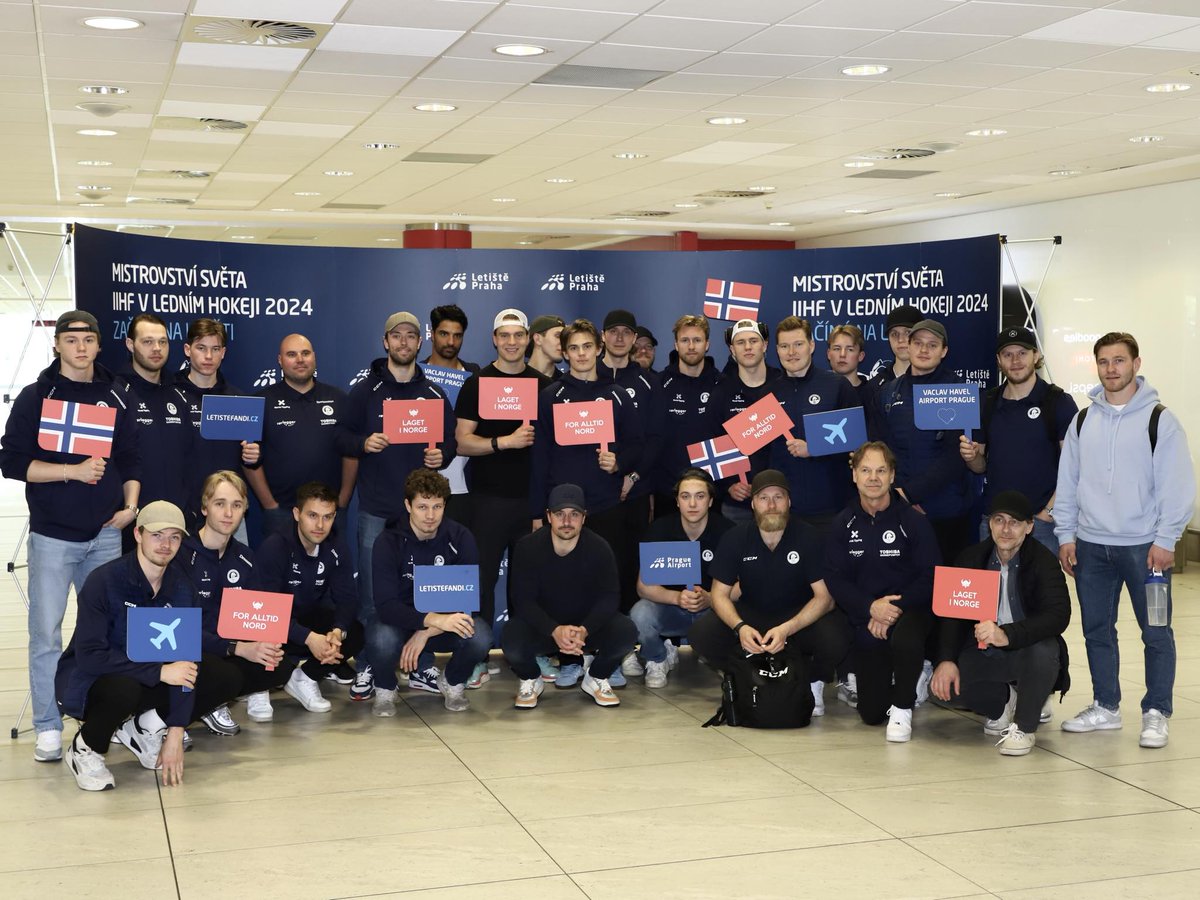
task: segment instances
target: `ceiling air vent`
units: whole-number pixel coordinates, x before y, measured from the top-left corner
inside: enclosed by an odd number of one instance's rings
[[[715,190],[702,193],[696,196],[703,198],[731,199],[748,198],[754,198],[764,196],[769,192],[764,191],[746,190]]]
[[[635,210],[630,211],[615,213],[611,216],[618,218],[649,218],[664,217],[673,214],[669,211],[649,210]]]
[[[232,120],[217,118],[199,118],[160,116],[155,119],[155,127],[176,130],[214,132],[234,132],[248,129],[247,123]]]
[[[884,148],[861,154],[856,158],[874,161],[913,159],[924,158],[934,155],[935,151],[927,148]]]
[[[903,180],[920,177],[931,174],[935,174],[935,170],[895,169],[870,169],[845,177],[849,178],[868,179]]]
[[[401,161],[406,162],[465,164],[477,164],[491,159],[494,154],[480,154],[422,151],[418,151],[410,154]]]
[[[192,205],[195,201],[191,199],[184,198],[158,197],[134,197],[128,199],[127,203],[131,204],[146,205],[178,205],[185,206]]]
[[[269,46],[289,46],[312,41],[318,36],[317,30],[307,25],[281,21],[221,18],[198,20],[193,26],[193,32],[197,38],[209,42],[229,44]]]
[[[333,210],[378,210],[382,208],[384,204],[341,203],[337,202],[331,202],[323,205],[322,208]]]
[[[138,177],[158,178],[173,178],[194,180],[197,179],[207,179],[212,177],[213,173],[208,171],[200,170],[166,170],[140,169],[138,172]]]

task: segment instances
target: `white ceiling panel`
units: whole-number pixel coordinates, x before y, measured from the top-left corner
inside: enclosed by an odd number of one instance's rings
[[[785,55],[727,52],[723,52],[708,57],[686,69],[688,73],[729,75],[786,77],[798,73],[807,67],[821,61],[823,57],[801,57]]]
[[[134,45],[148,39],[176,42],[185,19],[183,15],[165,10],[151,13],[126,7],[125,12],[132,12],[145,25],[141,28],[124,32],[108,32],[103,34],[108,41],[119,41],[127,52]],[[88,2],[85,6],[51,6],[41,2],[38,6],[43,30],[46,34],[89,36],[96,35],[95,31],[82,24],[81,19],[91,15],[95,15],[100,4]],[[13,7],[32,10],[34,4],[22,3]]]
[[[516,63],[494,56],[490,59],[465,59],[454,57],[444,57],[431,64],[423,70],[422,75],[427,78],[444,80],[479,81],[489,81],[512,84],[526,84],[554,68],[556,64]]]
[[[1197,26],[1145,41],[1146,46],[1169,49],[1192,51],[1200,50],[1200,23]]]
[[[652,10],[659,15],[684,17],[693,16],[697,18],[774,24],[816,4],[818,0],[740,0],[734,5],[725,0],[664,0]]]
[[[182,100],[163,100],[159,110],[159,115],[198,118],[220,118],[251,122],[255,121],[266,111],[266,105],[250,105],[216,102],[197,102]]]
[[[430,77],[413,78],[398,94],[399,97],[412,98],[411,103],[438,100],[462,100],[483,102],[499,100],[511,94],[519,85],[512,83],[481,81],[449,80]]]
[[[386,97],[394,94],[408,82],[408,78],[359,75],[349,75],[302,71],[296,74],[289,85],[289,90],[363,95],[368,96]]]
[[[1115,10],[1096,9],[1081,13],[1056,24],[1050,24],[1029,32],[1025,36],[1030,38],[1118,46],[1137,44],[1200,25],[1200,19],[1193,17],[1163,15]]]
[[[275,106],[276,111],[290,108],[301,109],[309,109],[336,110],[358,112],[372,112],[381,105],[381,97],[364,97],[348,94],[335,94],[293,91],[289,90],[281,94]]]
[[[720,96],[732,96],[744,93],[778,80],[771,76],[761,77],[700,74],[691,72],[669,75],[654,82],[655,88],[662,91],[671,92],[698,93]]]
[[[982,87],[993,87],[1003,85],[1034,73],[1030,67],[1007,66],[956,61],[952,61],[929,66],[910,76],[902,76],[900,80],[912,83],[967,85]]]
[[[575,54],[569,63],[579,65],[601,66],[670,71],[681,69],[697,63],[711,55],[708,51],[703,51],[668,48],[657,48],[609,43],[599,43]]]
[[[510,96],[510,100],[532,103],[557,104],[574,104],[582,111],[605,103],[628,92],[616,89],[554,85],[531,84],[514,91]]]
[[[961,34],[910,31],[887,35],[865,46],[859,51],[864,57],[864,61],[874,61],[874,57],[887,57],[903,59],[936,60],[953,59],[991,47],[1006,39],[993,35]]]
[[[389,77],[409,77],[417,74],[432,62],[435,57],[408,56],[379,54],[360,54],[344,51],[334,51],[318,49],[310,54],[301,71],[347,75],[359,75]]]
[[[149,136],[151,141],[156,142],[203,145],[208,144],[221,144],[234,145],[238,144],[244,139],[245,135],[241,133],[221,132],[202,132],[180,131],[165,129],[159,129],[151,132]],[[164,149],[153,150],[148,147],[148,152],[167,153]]]
[[[497,2],[471,2],[467,0],[456,0],[450,3],[443,0],[405,0],[399,3],[394,0],[352,0],[340,17],[340,21],[352,24],[379,25],[444,29],[465,31],[473,27],[482,19],[495,9]]]
[[[262,69],[248,69],[228,67],[190,66],[176,65],[172,73],[171,83],[205,87],[222,91],[231,88],[247,88],[272,91],[276,92],[285,86],[291,77],[291,71],[278,71]]]
[[[254,137],[273,135],[319,138],[329,140],[336,140],[341,138],[351,131],[353,126],[341,124],[323,124],[300,122],[274,121],[264,121],[258,123],[254,130]]]
[[[1183,71],[1196,61],[1197,55],[1183,51],[1147,48],[1143,47],[1128,47],[1115,50],[1104,48],[1104,52],[1072,65],[1072,68],[1097,71],[1108,71],[1150,75],[1175,71]]]
[[[759,24],[672,17],[645,15],[620,28],[605,39],[612,43],[697,50],[717,51],[724,50],[762,30],[763,26]]]
[[[483,21],[477,31],[487,33],[524,35],[526,39],[553,38],[568,40],[602,40],[632,19],[633,15],[626,13],[507,4],[498,8]]]
[[[332,22],[345,4],[344,0],[195,0],[193,15],[206,16],[321,23]]]
[[[907,0],[903,3],[897,3],[890,0],[823,0],[784,20],[785,24],[825,26],[830,27],[856,27],[866,23],[873,27],[893,29],[902,29],[917,25],[934,16],[944,13],[947,9],[946,0]]]
[[[345,24],[335,24],[321,42],[320,49],[330,51],[340,51],[421,57],[438,55],[451,46],[464,33],[456,30],[409,28]]]
[[[711,165],[724,165],[743,161],[789,149],[793,145],[785,143],[750,142],[725,140],[714,142],[703,147],[667,158],[663,162],[674,163],[701,163]]]
[[[178,65],[293,71],[300,66],[309,51],[297,48],[249,46],[191,43],[180,44],[177,60]]]
[[[997,4],[988,2],[969,2],[956,5],[940,15],[929,18],[921,24],[922,30],[964,34],[983,34],[1017,36],[1039,29],[1059,27],[1065,29],[1069,27],[1067,23],[1078,17],[1079,9],[1034,5]]]
[[[1106,52],[1104,48],[1088,44],[1061,42],[1046,40],[1036,40],[1020,37],[997,41],[986,47],[968,55],[964,59],[971,62],[1024,66],[1032,66],[1040,68],[1071,65]]]
[[[844,55],[863,47],[886,36],[888,32],[883,30],[809,27],[805,26],[773,26],[734,46],[736,51],[817,56],[821,55],[828,56]]]

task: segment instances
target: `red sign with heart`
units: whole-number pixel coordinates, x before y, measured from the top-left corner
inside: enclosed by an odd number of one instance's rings
[[[612,400],[595,400],[579,403],[567,403],[555,404],[553,408],[556,443],[562,446],[589,444],[600,444],[601,451],[607,451],[609,444],[615,441],[614,409]]]
[[[780,436],[791,439],[792,421],[774,395],[769,392],[753,404],[723,423],[723,427],[739,451],[749,456]]]
[[[518,420],[527,423],[537,418],[538,404],[538,380],[533,378],[480,377],[479,382],[478,413],[481,419],[498,420]]]
[[[385,400],[383,404],[383,432],[392,444],[413,443],[425,443],[432,447],[444,439],[444,405],[441,399],[420,399],[416,400]]]

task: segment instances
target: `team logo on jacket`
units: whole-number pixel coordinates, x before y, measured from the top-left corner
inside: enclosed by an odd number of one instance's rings
[[[794,565],[798,563],[800,558],[799,553],[793,550],[788,553],[787,558],[787,563]]]
[[[711,562],[714,557],[713,551],[707,549],[702,551],[701,558],[706,562]]]
[[[1039,418],[1041,414],[1041,409],[1037,406],[1032,406],[1027,412],[1027,417],[1032,420],[1035,420]]]
[[[328,416],[332,416],[334,413],[334,409],[332,405],[327,404],[322,407],[322,411],[324,415]]]
[[[237,584],[240,580],[240,573],[236,569],[232,569],[228,572],[227,577],[228,583],[233,584]]]
[[[702,392],[700,395],[700,401],[703,403],[707,403],[710,398],[710,392]]]
[[[883,532],[882,537],[883,542],[887,544],[891,544],[895,542],[896,538],[895,532],[889,529]]]
[[[166,407],[168,411],[171,415],[177,415],[177,410],[176,406],[172,403],[168,402]]]
[[[443,566],[445,563],[445,558],[441,555],[437,555],[434,559],[434,566]]]
[[[324,562],[319,561],[317,567],[317,574],[320,575],[324,573],[325,569]]]
[[[819,404],[821,398],[820,398],[819,394],[813,394],[809,395],[808,400],[811,405],[815,405]]]

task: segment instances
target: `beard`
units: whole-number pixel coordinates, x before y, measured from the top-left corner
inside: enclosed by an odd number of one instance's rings
[[[760,513],[755,511],[754,515],[756,524],[760,530],[770,532],[781,532],[786,528],[789,517],[787,513]]]

